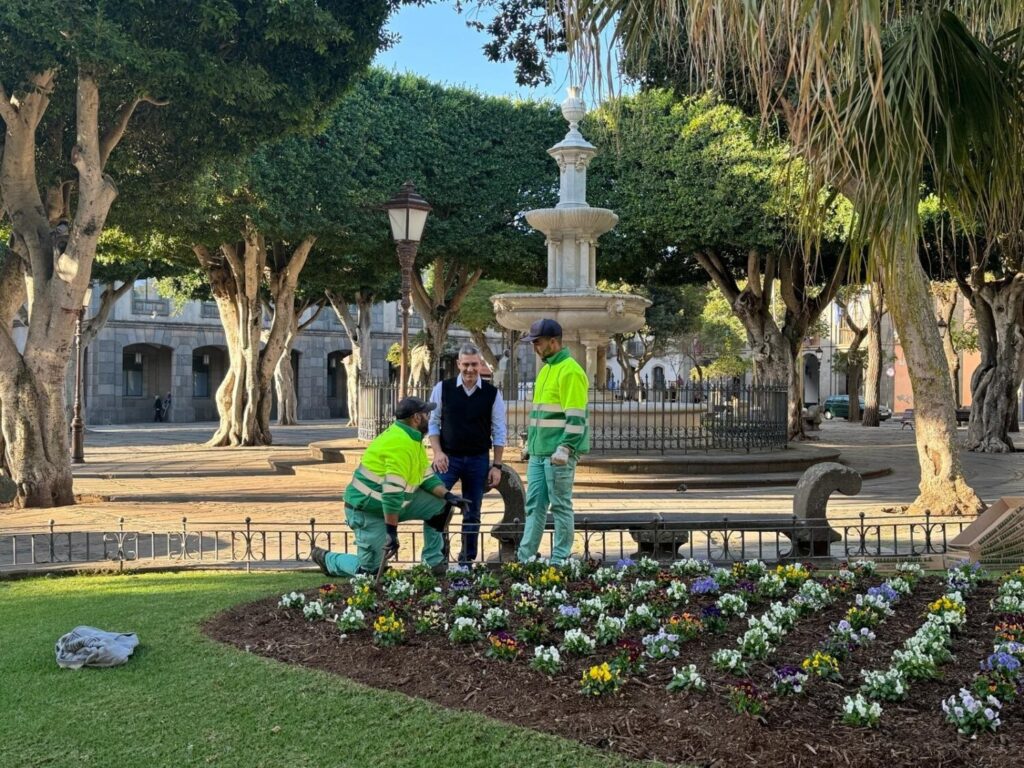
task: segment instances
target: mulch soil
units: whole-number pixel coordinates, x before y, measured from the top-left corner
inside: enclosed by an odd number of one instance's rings
[[[722,635],[705,634],[683,645],[682,655],[674,661],[648,661],[645,674],[629,680],[617,695],[597,698],[580,695],[578,682],[584,669],[611,657],[606,647],[588,658],[568,660],[564,671],[552,679],[530,668],[525,661],[511,662],[485,658],[484,643],[453,646],[443,635],[413,635],[405,645],[389,649],[375,647],[367,630],[339,640],[339,632],[330,622],[305,622],[300,611],[279,608],[277,596],[235,607],[209,620],[203,628],[210,637],[244,650],[288,663],[324,670],[375,688],[396,691],[450,708],[481,713],[497,720],[557,735],[630,757],[699,766],[849,766],[853,768],[883,768],[966,766],[980,768],[1024,765],[1024,700],[1004,705],[1000,730],[973,740],[960,735],[944,719],[939,703],[970,682],[980,663],[991,651],[996,615],[987,607],[997,587],[987,582],[968,598],[968,625],[955,637],[954,660],[942,667],[940,680],[912,682],[910,695],[904,703],[886,703],[880,728],[852,728],[841,723],[842,698],[858,691],[861,669],[886,669],[893,651],[921,626],[926,605],[944,592],[942,581],[930,576],[896,606],[896,613],[876,628],[877,641],[856,651],[841,664],[842,683],[811,677],[802,697],[770,696],[763,717],[736,714],[729,705],[726,686],[734,681],[710,665],[712,652],[731,646],[746,627],[746,619],[732,619]],[[851,594],[824,610],[799,619],[773,658],[752,668],[750,677],[765,690],[774,665],[799,663],[826,636],[829,625],[839,620],[852,602]],[[694,662],[709,684],[704,693],[678,694],[665,691],[673,668]],[[685,610],[696,613],[713,599],[694,596]],[[767,604],[751,606],[750,615],[761,615]]]

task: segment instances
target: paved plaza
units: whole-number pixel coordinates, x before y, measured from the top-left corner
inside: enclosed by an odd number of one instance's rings
[[[87,434],[86,464],[75,468],[76,492],[82,501],[75,507],[43,510],[2,510],[0,533],[46,531],[51,519],[63,530],[116,531],[123,517],[126,530],[173,531],[181,529],[182,518],[188,518],[188,529],[241,528],[248,516],[254,527],[303,526],[315,517],[318,526],[344,527],[340,498],[346,474],[354,465],[329,465],[334,471],[296,475],[276,474],[268,463],[268,456],[306,458],[310,442],[355,437],[355,431],[334,420],[273,428],[274,446],[261,448],[211,449],[201,444],[214,430],[214,424],[145,424],[90,428]],[[913,431],[890,422],[874,430],[838,421],[823,424],[816,446],[841,448],[843,459],[854,465],[891,466],[891,475],[865,481],[861,493],[851,498],[836,494],[829,505],[829,517],[850,517],[862,512],[872,515],[914,500],[917,483],[917,462]],[[729,516],[751,512],[788,512],[792,507],[792,487],[694,489],[689,491],[591,488],[581,487],[575,493],[577,520],[603,512],[711,512]],[[1002,496],[1024,494],[1024,452],[1007,455],[963,454],[967,476],[989,504]],[[483,524],[498,522],[502,509],[500,497],[493,491],[485,496]]]

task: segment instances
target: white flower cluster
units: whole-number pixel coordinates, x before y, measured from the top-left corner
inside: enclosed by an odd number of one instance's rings
[[[742,655],[739,650],[729,649],[721,649],[712,654],[712,664],[717,668],[725,672],[740,675],[745,674],[747,669]]]
[[[678,670],[674,666],[672,669],[672,677],[666,688],[670,691],[699,692],[706,689],[706,683],[694,664],[691,664]]]
[[[550,675],[558,671],[561,666],[561,656],[557,648],[553,646],[548,646],[540,645],[535,647],[534,652],[534,656],[531,662],[531,666],[538,670]]]
[[[479,625],[476,619],[471,617],[459,617],[454,620],[449,633],[449,639],[454,643],[468,643],[480,639],[481,635]]]
[[[366,574],[355,574],[350,580],[350,587],[353,592],[356,592],[365,586],[373,586],[374,584],[375,578]]]
[[[454,617],[479,617],[482,613],[482,603],[478,600],[473,599],[467,596],[460,596],[451,610]]]
[[[667,596],[673,601],[677,603],[685,603],[688,599],[689,591],[685,583],[679,580],[672,580],[666,589]]]
[[[673,574],[681,576],[696,576],[709,573],[711,569],[711,563],[706,560],[701,560],[693,558],[685,558],[674,562],[670,569]]]
[[[339,631],[346,632],[360,630],[366,627],[365,615],[360,609],[349,606],[337,617],[336,624]]]
[[[909,686],[902,671],[896,667],[885,670],[875,670],[869,671],[861,670],[861,675],[864,681],[860,691],[870,699],[886,701],[902,701],[906,696],[909,690]]]
[[[662,659],[675,658],[679,656],[679,635],[672,633],[666,632],[664,628],[659,628],[657,633],[644,636],[642,640],[646,655],[653,659]]]
[[[578,580],[582,577],[585,570],[585,565],[582,560],[574,558],[570,558],[565,560],[562,566],[562,571],[570,580]]]
[[[643,603],[628,606],[624,616],[627,627],[639,629],[645,628],[649,628],[653,629],[657,624],[657,620],[649,606]]]
[[[843,706],[843,722],[850,725],[859,726],[874,727],[878,725],[883,711],[880,705],[874,701],[868,701],[863,695],[858,693],[854,696],[845,696]]]
[[[772,598],[780,597],[785,593],[786,585],[785,580],[777,574],[772,573],[762,576],[756,583],[756,592],[763,597]]]
[[[548,607],[561,605],[570,602],[570,595],[564,590],[556,587],[542,593],[542,600]]]
[[[511,585],[509,589],[510,593],[513,597],[532,597],[538,594],[536,589],[526,582],[516,582]]]
[[[804,582],[791,602],[798,612],[806,612],[822,610],[834,601],[830,592],[822,585],[816,581],[809,579]]]
[[[605,586],[609,584],[621,581],[624,575],[625,571],[614,568],[615,567],[605,566],[597,569],[591,576],[592,581],[599,586]]]
[[[728,617],[733,616],[744,617],[748,609],[748,605],[746,600],[742,595],[735,593],[726,593],[717,600],[715,605],[719,608],[724,616]]]
[[[894,610],[892,607],[892,602],[880,593],[869,594],[865,593],[855,595],[855,603],[856,607],[873,609],[885,616],[890,616],[894,615]]]
[[[293,591],[282,596],[279,602],[279,607],[290,608],[297,608],[302,607],[305,603],[305,595],[301,593]]]
[[[657,582],[650,580],[638,579],[634,584],[631,591],[631,597],[634,599],[642,599],[657,589]]]
[[[877,570],[877,565],[874,560],[864,559],[859,559],[850,564],[851,569],[855,571],[859,570],[867,576],[871,576],[875,574]]]
[[[912,581],[918,580],[924,576],[924,569],[919,563],[909,562],[902,562],[897,565],[896,571],[899,575],[907,578]]]
[[[388,584],[385,591],[388,598],[393,601],[400,601],[408,599],[414,596],[416,590],[412,583],[402,577],[393,581]]]
[[[482,626],[488,630],[496,630],[503,629],[508,626],[509,614],[507,610],[500,607],[493,607],[486,610],[482,619]]]
[[[851,584],[857,581],[857,575],[849,569],[842,568],[837,571],[836,576],[837,580]]]
[[[766,564],[758,559],[752,559],[743,563],[746,574],[748,578],[755,579],[759,578],[767,572],[767,568]],[[797,564],[794,566],[799,569],[804,566]]]
[[[603,645],[608,645],[618,641],[623,635],[625,628],[625,620],[618,617],[602,614],[597,620],[594,627],[595,638],[597,642]]]
[[[581,600],[578,604],[581,616],[591,618],[601,615],[605,608],[604,600],[599,596],[594,597]]]
[[[755,626],[747,630],[738,640],[739,649],[745,659],[762,660],[767,658],[776,649],[771,638],[766,630],[761,626]]]
[[[636,561],[635,564],[636,572],[642,576],[653,576],[658,572],[660,567],[657,561],[647,556],[643,556]]]
[[[561,646],[563,652],[579,655],[585,655],[593,651],[596,646],[596,641],[580,629],[570,629],[565,632]]]
[[[907,596],[911,594],[912,590],[911,585],[909,581],[899,576],[888,578],[884,583],[886,584],[896,592],[903,596]]]
[[[302,608],[304,618],[310,621],[324,620],[325,616],[324,604],[319,600],[307,602]]]
[[[1015,579],[1004,581],[998,588],[997,596],[991,600],[990,607],[996,612],[1012,614],[1024,613],[1024,581],[1019,581]]]
[[[1002,704],[996,697],[990,695],[984,698],[978,698],[966,688],[961,688],[958,694],[950,697],[941,704],[947,720],[956,726],[960,733],[976,738],[978,733],[986,731],[994,731],[1001,725],[1000,712]]]

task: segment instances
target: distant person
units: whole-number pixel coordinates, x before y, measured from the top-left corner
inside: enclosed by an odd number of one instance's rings
[[[477,558],[482,497],[487,490],[497,487],[501,479],[502,459],[506,438],[505,405],[500,390],[480,378],[481,359],[479,349],[470,343],[460,348],[457,360],[459,373],[456,377],[439,382],[432,390],[430,401],[438,407],[430,413],[428,435],[433,453],[432,467],[449,491],[457,481],[461,483],[461,494],[470,502],[462,514],[462,542],[458,560],[462,565]]]
[[[589,380],[585,371],[562,344],[563,333],[560,324],[552,319],[542,319],[533,323],[525,340],[531,342],[535,352],[545,361],[536,378],[527,437],[528,463],[524,529],[518,552],[520,562],[536,557],[545,528],[549,508],[554,520],[554,539],[551,557],[552,564],[562,564],[570,556],[574,535],[572,492],[576,465],[579,456],[589,451],[588,402]]]
[[[168,392],[164,398],[162,404],[162,414],[164,422],[170,422],[170,414],[172,403],[172,393]]]
[[[344,507],[347,524],[354,531],[357,554],[337,553],[317,547],[312,548],[310,557],[327,576],[350,576],[360,573],[376,573],[384,556],[396,556],[399,550],[398,525],[400,521],[418,520],[423,522],[422,561],[440,575],[447,570],[447,526],[453,505],[465,509],[468,501],[448,491],[437,475],[429,471],[430,463],[422,442],[428,430],[428,415],[436,406],[413,396],[399,400],[395,410],[396,421],[369,444],[344,493]]]
[[[158,393],[155,397],[153,406],[154,410],[154,422],[163,422],[163,401]]]

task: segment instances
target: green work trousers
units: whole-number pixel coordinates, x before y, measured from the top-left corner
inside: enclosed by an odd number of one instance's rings
[[[350,576],[358,572],[374,573],[378,570],[386,540],[386,528],[382,512],[378,510],[360,510],[345,505],[346,522],[354,530],[357,555],[329,552],[324,560],[331,575]],[[432,567],[444,562],[446,556],[445,547],[445,535],[426,524],[426,521],[444,513],[446,502],[419,487],[399,515],[399,522],[414,520],[424,520],[423,533],[422,562]]]
[[[522,563],[537,555],[546,524],[549,508],[552,515],[554,524],[554,538],[550,560],[555,564],[561,564],[570,556],[574,538],[574,515],[572,505],[572,493],[577,457],[572,456],[565,466],[551,466],[550,457],[530,456],[527,469],[527,487],[525,501],[525,522],[523,534],[518,551],[518,558]]]

